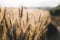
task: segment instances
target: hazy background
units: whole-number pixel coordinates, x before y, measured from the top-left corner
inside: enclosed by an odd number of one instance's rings
[[[0,0],[0,6],[4,6],[11,7],[17,7],[21,6],[30,7],[56,7],[59,3],[60,5],[60,0]]]

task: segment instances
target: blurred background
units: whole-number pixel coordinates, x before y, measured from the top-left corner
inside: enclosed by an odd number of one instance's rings
[[[29,8],[41,8],[45,10],[47,10],[51,13],[52,17],[52,20],[55,25],[60,26],[60,20],[59,22],[60,18],[60,0],[0,0],[0,7],[18,7],[23,6]]]
[[[59,35],[60,35],[60,0],[0,0],[0,7],[19,7],[22,6],[27,8],[40,8],[49,11],[51,15],[52,22],[57,28],[59,30],[59,34],[57,35],[55,33],[57,32],[55,32],[53,33],[53,31],[55,31],[55,29],[52,31],[52,34],[55,34],[56,35],[56,37],[54,36],[53,37],[51,36],[51,38],[53,38],[53,39],[49,39],[49,40],[60,40],[60,36]],[[54,39],[53,37],[55,37]],[[53,28],[52,28],[53,29]],[[50,34],[49,34],[50,35]],[[59,37],[59,38],[58,38]],[[56,39],[57,38],[57,39]]]

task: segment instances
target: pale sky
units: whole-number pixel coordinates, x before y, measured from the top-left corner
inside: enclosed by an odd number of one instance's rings
[[[21,6],[30,7],[48,7],[46,6],[54,7],[58,5],[59,3],[60,5],[60,0],[0,0],[0,6],[4,6],[11,7],[17,7]]]

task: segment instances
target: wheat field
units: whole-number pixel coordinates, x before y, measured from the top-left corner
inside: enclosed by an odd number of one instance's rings
[[[50,14],[48,11],[41,9],[36,9],[30,8],[32,9],[22,7],[18,8],[9,7],[11,8],[5,7],[0,7],[0,40],[41,40],[41,37],[44,36],[45,38],[45,40],[46,40],[46,36],[47,26],[51,21]]]

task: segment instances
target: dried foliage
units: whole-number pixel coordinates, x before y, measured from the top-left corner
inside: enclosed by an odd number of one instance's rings
[[[0,40],[40,40],[42,35],[46,36],[45,35],[47,30],[47,26],[51,21],[49,12],[45,10],[39,9],[28,9],[21,7],[19,8],[0,8]]]

